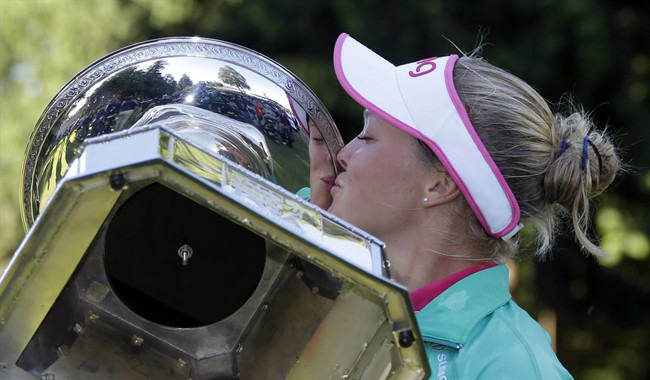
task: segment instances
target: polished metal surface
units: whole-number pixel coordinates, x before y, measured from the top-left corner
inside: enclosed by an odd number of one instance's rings
[[[130,129],[143,124],[142,116],[148,111],[159,106],[192,106],[229,119],[238,125],[220,146],[212,149],[293,192],[308,185],[308,119],[312,119],[321,131],[331,152],[336,153],[343,145],[340,135],[324,105],[301,80],[273,60],[244,47],[223,41],[193,37],[178,37],[149,41],[122,49],[99,60],[74,77],[54,98],[43,113],[29,139],[23,171],[21,207],[23,223],[27,230],[40,213],[71,163],[80,152],[85,141],[90,138]],[[204,144],[212,144],[213,131],[202,131],[197,127],[194,132],[203,135]],[[239,130],[241,138],[235,136]]]
[[[0,279],[0,338],[3,343],[0,374],[13,379],[52,378],[81,379],[146,378],[213,379],[304,378],[425,379],[429,370],[406,289],[384,277],[383,243],[255,173],[203,147],[171,118],[137,128],[90,139],[61,181]],[[186,265],[178,258],[179,248],[186,244],[194,248]]]
[[[198,38],[168,38],[131,46],[99,60],[70,81],[45,110],[29,141],[24,171],[23,220],[29,231],[0,277],[0,378],[21,379],[261,379],[425,379],[431,374],[406,288],[390,279],[382,242],[296,195],[297,190],[309,185],[308,122],[315,121],[333,158],[343,143],[326,109],[301,81],[273,61],[251,50],[225,42]]]

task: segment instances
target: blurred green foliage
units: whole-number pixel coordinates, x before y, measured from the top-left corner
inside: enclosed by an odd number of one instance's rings
[[[130,44],[159,37],[196,35],[220,39],[246,46],[276,60],[302,79],[321,99],[335,119],[346,142],[361,126],[361,109],[346,96],[336,82],[331,61],[332,47],[339,33],[347,32],[398,65],[427,56],[469,51],[483,42],[483,57],[525,79],[554,104],[567,93],[589,110],[600,127],[614,133],[630,169],[600,201],[594,230],[611,256],[600,263],[582,256],[571,239],[560,239],[553,260],[538,264],[524,258],[518,265],[519,281],[514,295],[533,316],[553,315],[556,321],[558,354],[577,379],[642,379],[650,377],[650,245],[650,149],[644,148],[650,137],[650,3],[646,0],[513,0],[471,1],[433,0],[388,2],[369,0],[284,0],[262,1],[226,0],[0,0],[0,264],[3,268],[24,235],[19,212],[20,182],[24,153],[31,131],[52,97],[78,72],[106,54]]]

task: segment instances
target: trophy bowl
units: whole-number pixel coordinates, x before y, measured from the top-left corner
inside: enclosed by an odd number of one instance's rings
[[[273,60],[242,46],[218,40],[194,37],[178,37],[148,41],[121,49],[95,62],[69,81],[48,105],[29,138],[22,176],[21,216],[26,230],[32,225],[59,182],[88,139],[134,128],[154,120],[185,113],[190,118],[218,118],[228,124],[228,131],[223,131],[224,122],[218,122],[218,128],[211,127],[209,123],[184,123],[184,133],[191,135],[206,148],[239,164],[292,192],[308,186],[309,160],[308,154],[309,122],[313,122],[321,132],[331,153],[337,152],[343,144],[340,134],[323,104],[301,80]]]
[[[92,64],[67,83],[46,108],[29,139],[23,173],[21,209],[26,236],[0,277],[0,378],[23,379],[260,379],[350,378],[367,379],[422,379],[430,373],[407,290],[391,280],[383,243],[299,196],[310,183],[309,140],[314,127],[321,133],[336,172],[335,156],[344,144],[326,108],[302,81],[271,59],[233,43],[204,38],[176,37],[144,42],[121,49]]]

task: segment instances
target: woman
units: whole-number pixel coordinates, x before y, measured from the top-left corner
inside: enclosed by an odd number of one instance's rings
[[[297,195],[306,200],[322,208],[327,209],[332,201],[330,190],[334,183],[336,173],[332,163],[332,159],[326,142],[320,131],[311,118],[306,117],[309,134],[309,145],[308,145],[310,165],[310,173],[309,178],[310,182],[310,186],[299,189]]]
[[[475,57],[435,57],[396,67],[344,33],[336,43],[334,61],[337,77],[346,91],[365,108],[363,131],[336,155],[344,171],[339,174],[331,191],[333,199],[329,211],[383,240],[395,279],[409,289],[434,378],[490,378],[545,379],[572,378],[554,354],[546,332],[512,300],[508,287],[508,271],[503,262],[517,254],[517,233],[525,222],[538,237],[537,255],[543,257],[550,251],[558,216],[569,216],[577,239],[588,252],[599,256],[603,252],[586,237],[590,197],[602,192],[614,179],[620,167],[614,147],[603,134],[592,130],[587,117],[578,111],[566,117],[553,114],[543,98],[522,80]]]

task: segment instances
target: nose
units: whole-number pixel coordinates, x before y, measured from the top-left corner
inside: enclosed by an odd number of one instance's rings
[[[336,156],[338,162],[340,166],[343,170],[347,170],[347,168],[350,156],[351,149],[350,146],[353,142],[350,142],[339,151]]]

